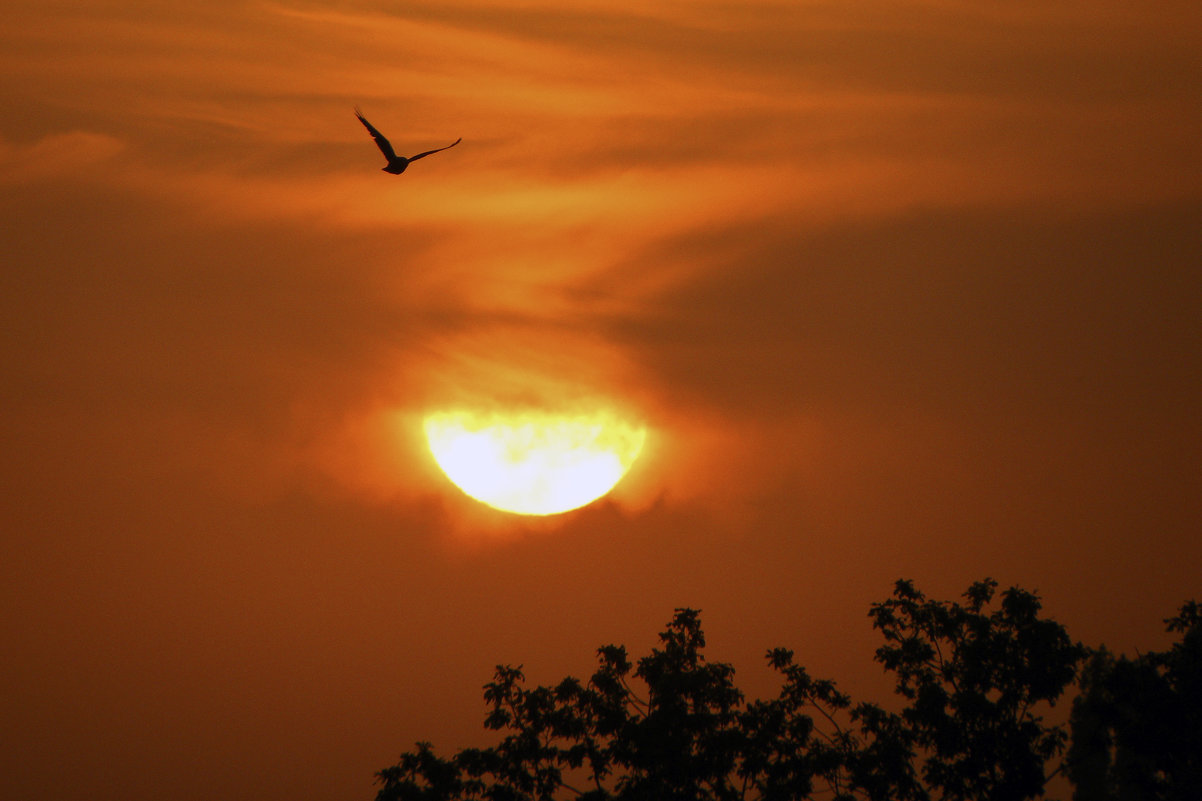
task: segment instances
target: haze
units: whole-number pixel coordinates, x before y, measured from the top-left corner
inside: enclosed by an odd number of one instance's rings
[[[1034,590],[1074,637],[1128,651],[1161,646],[1161,620],[1199,590],[1202,420],[1202,168],[1202,14],[1195,3],[791,2],[348,2],[9,2],[0,36],[0,484],[5,509],[0,520],[0,794],[7,798],[370,799],[373,773],[422,738],[446,751],[483,741],[481,688],[497,663],[523,664],[533,682],[588,673],[596,647],[613,641],[644,652],[677,606],[701,608],[713,658],[733,661],[748,692],[773,692],[763,651],[786,645],[811,672],[867,697],[885,688],[866,611],[901,576],[946,599],[986,576]],[[649,428],[643,457],[611,496],[574,513],[535,521],[470,502],[441,476],[423,446],[420,419],[437,408],[500,408],[519,402],[566,408],[620,407]],[[392,177],[353,112],[356,103],[403,154],[463,142]]]

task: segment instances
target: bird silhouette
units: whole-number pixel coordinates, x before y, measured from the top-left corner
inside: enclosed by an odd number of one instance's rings
[[[404,172],[411,162],[452,147],[462,141],[461,137],[450,145],[440,148],[423,152],[407,158],[397,155],[391,144],[363,115],[356,105],[355,110],[356,116],[368,131],[387,160],[387,165],[381,169],[391,174],[398,175]]]

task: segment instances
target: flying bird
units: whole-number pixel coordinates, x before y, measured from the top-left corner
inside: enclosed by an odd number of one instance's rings
[[[397,155],[391,144],[363,115],[356,105],[355,113],[360,122],[364,125],[387,160],[387,165],[381,169],[386,172],[396,175],[403,173],[411,162],[452,147],[462,141],[461,137],[450,145],[440,148],[423,152],[407,158]]]

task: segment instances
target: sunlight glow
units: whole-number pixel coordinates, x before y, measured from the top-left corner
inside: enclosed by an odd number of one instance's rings
[[[450,480],[471,497],[497,509],[525,515],[553,515],[583,506],[610,492],[638,457],[645,439],[645,430],[607,413],[585,416],[562,416],[532,411],[509,414],[458,411],[432,414],[425,419],[424,430],[434,459]]]

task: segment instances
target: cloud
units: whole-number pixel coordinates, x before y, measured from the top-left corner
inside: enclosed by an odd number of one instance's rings
[[[33,143],[22,145],[0,140],[0,183],[25,184],[33,182],[79,176],[92,170],[98,165],[111,161],[125,149],[124,143],[115,137],[89,131],[74,131],[65,133],[47,135]]]
[[[124,143],[120,167],[95,176],[149,210],[139,231],[188,293],[143,264],[156,304],[177,310],[140,323],[185,360],[146,354],[164,403],[205,419],[199,439],[288,454],[268,471],[286,476],[291,458],[386,496],[394,485],[428,486],[418,457],[399,467],[387,427],[448,399],[514,397],[624,397],[658,427],[663,463],[690,477],[675,484],[722,487],[723,464],[763,463],[762,482],[808,463],[800,454],[767,456],[772,427],[803,443],[854,423],[886,430],[884,396],[907,408],[950,409],[967,402],[1035,404],[1041,381],[1089,356],[1087,341],[1065,333],[1049,315],[1025,316],[1020,293],[1068,299],[1025,266],[1017,279],[995,260],[1041,215],[1103,219],[1134,203],[1174,204],[1197,189],[1187,165],[1197,116],[1165,99],[1185,90],[1171,80],[1144,94],[1117,79],[1109,61],[1130,50],[1148,82],[1183,54],[1120,36],[1124,19],[1049,11],[1037,19],[949,4],[758,8],[663,6],[652,13],[524,5],[503,15],[469,3],[389,9],[267,5],[221,14],[137,17],[113,11],[75,20],[25,70],[57,60],[51,76],[95,89],[60,101],[107,132],[80,150],[103,155],[103,143]],[[370,102],[369,115],[396,142],[425,148],[463,134],[465,145],[396,179],[379,174],[379,155],[349,112],[353,100]],[[1069,271],[1088,286],[1089,270],[1074,258]],[[987,389],[1031,370],[1004,393]],[[284,244],[301,229],[304,253]],[[106,46],[83,57],[102,29]],[[226,438],[213,433],[227,424],[242,432]]]
[[[1112,222],[1139,244],[1133,259],[1154,251],[1127,208],[1183,209],[1200,184],[1190,157],[1200,120],[1174,67],[1191,62],[1184,40],[1153,19],[1131,33],[1132,18],[1111,5],[1086,15],[1062,4],[1030,14],[951,3],[810,4],[658,6],[653,10],[524,4],[499,12],[468,2],[406,6],[262,5],[210,13],[132,14],[113,6],[72,14],[52,36],[31,6],[14,23],[44,46],[3,57],[39,98],[3,151],[3,175],[37,195],[68,174],[136,209],[111,220],[122,234],[86,229],[76,243],[94,268],[73,274],[85,294],[42,309],[58,322],[87,321],[112,335],[92,363],[72,352],[89,388],[143,386],[129,397],[161,406],[165,428],[229,447],[205,462],[236,462],[232,452],[284,454],[267,470],[284,482],[299,463],[385,498],[395,486],[433,487],[418,457],[399,467],[388,428],[429,406],[469,397],[623,398],[657,428],[664,471],[689,476],[657,487],[724,487],[723,463],[768,482],[810,463],[800,450],[768,455],[775,431],[810,444],[859,425],[879,431],[919,408],[928,422],[974,409],[1070,409],[1092,392],[1156,403],[1152,390],[1121,390],[1145,358],[1163,360],[1156,327],[1126,301],[1173,309],[1176,295],[1121,271],[1117,255],[1089,244]],[[397,180],[379,173],[379,156],[349,111],[357,99],[400,148],[436,146],[463,134],[464,145]],[[1108,303],[1135,343],[1113,363],[1100,356]],[[1039,239],[1077,242],[1081,252],[1041,253]],[[96,218],[81,194],[63,196],[78,219]],[[1066,391],[1056,376],[1076,370],[1084,388]],[[1160,234],[1190,254],[1192,245],[1169,227]],[[1179,387],[1173,367],[1147,385]],[[32,283],[39,257],[29,256],[23,279]],[[31,233],[23,252],[45,248]],[[1156,256],[1169,274],[1178,262]]]

